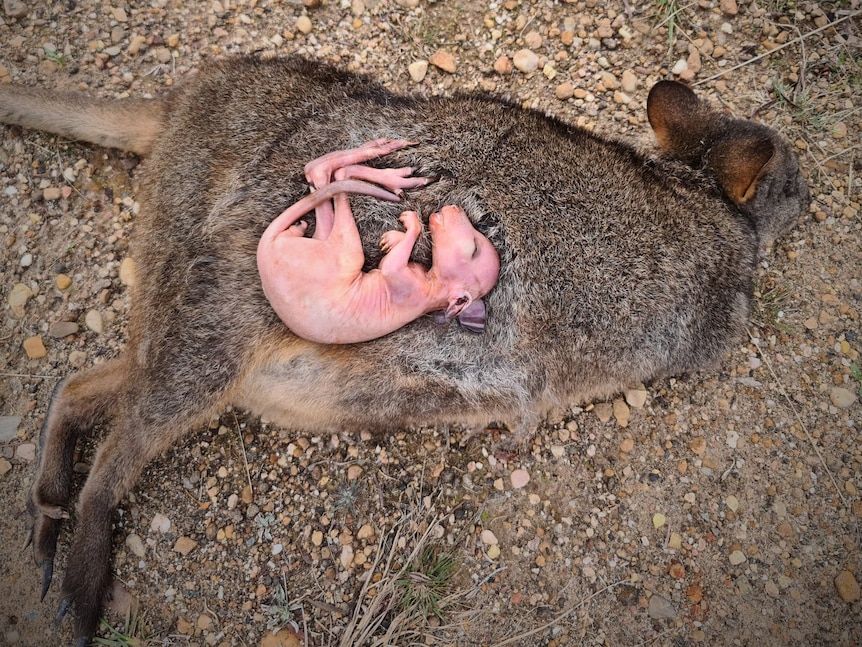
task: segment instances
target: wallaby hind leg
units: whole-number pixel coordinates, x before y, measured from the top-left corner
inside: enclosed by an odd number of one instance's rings
[[[141,385],[142,378],[138,376],[137,383],[127,385],[114,419],[111,431],[98,449],[93,466],[79,497],[76,518],[76,530],[70,550],[61,589],[61,601],[57,614],[58,623],[70,608],[75,615],[75,631],[80,645],[85,645],[97,628],[101,607],[112,582],[111,538],[113,522],[118,504],[138,480],[145,466],[154,458],[162,454],[181,437],[205,423],[217,410],[222,393],[212,391],[202,396],[194,407],[186,407],[165,383],[153,385],[154,378]],[[147,383],[155,388],[147,390]]]
[[[60,382],[55,389],[40,433],[40,466],[32,487],[27,505],[32,521],[30,536],[34,550],[34,558],[43,571],[42,597],[46,593],[52,577],[57,538],[63,518],[68,518],[74,452],[78,439],[84,435],[98,422],[112,415],[111,411],[127,373],[125,360],[119,358],[73,375]]]

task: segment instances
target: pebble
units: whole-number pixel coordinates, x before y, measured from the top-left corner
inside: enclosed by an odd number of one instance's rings
[[[11,18],[19,19],[25,17],[28,12],[27,4],[21,0],[4,0],[3,5],[5,13]]]
[[[617,422],[621,427],[626,428],[628,425],[630,417],[630,409],[623,398],[616,398],[613,402],[612,407],[613,415]]]
[[[688,69],[688,65],[686,59],[679,59],[674,65],[671,70],[671,73],[678,76],[682,74],[686,70]]]
[[[347,470],[347,481],[354,481],[358,479],[361,475],[363,471],[362,467],[354,464],[349,466]]]
[[[656,619],[673,619],[677,617],[677,612],[672,602],[657,594],[653,594],[650,598],[648,605],[648,613],[651,618]]]
[[[22,419],[21,416],[5,415],[0,417],[0,443],[6,443],[18,437],[17,436],[18,427]]]
[[[92,331],[100,335],[103,331],[103,319],[100,313],[96,310],[89,310],[85,317],[85,325]]]
[[[696,455],[701,456],[705,453],[706,449],[706,440],[701,437],[690,440],[689,447]]]
[[[513,63],[515,68],[522,72],[527,73],[535,71],[538,66],[539,58],[535,53],[528,49],[521,49],[513,55]]]
[[[594,405],[594,412],[599,419],[603,423],[607,423],[611,418],[613,414],[613,408],[611,403],[604,402],[602,403],[598,403]]]
[[[13,287],[8,296],[7,301],[14,317],[19,319],[24,317],[25,312],[24,309],[28,301],[33,295],[32,291],[27,285],[20,283],[16,283]]]
[[[631,94],[636,91],[638,84],[638,78],[634,72],[630,70],[626,70],[622,73],[621,82],[621,87],[624,92]],[[631,406],[637,406],[628,400],[628,391],[626,397],[626,398]],[[646,390],[643,389],[644,399],[646,396]]]
[[[626,390],[624,393],[625,401],[633,408],[639,409],[643,407],[647,398],[647,392],[645,386],[641,384],[637,388]]]
[[[493,66],[494,70],[499,74],[504,75],[508,75],[512,73],[513,66],[511,61],[506,55],[502,55],[496,59]]]
[[[413,63],[408,66],[408,71],[412,80],[417,83],[423,81],[426,75],[428,67],[428,62],[423,60],[413,62]]]
[[[16,448],[15,457],[21,460],[30,461],[35,460],[36,445],[33,443],[23,443]]]
[[[732,16],[737,15],[738,11],[738,6],[736,0],[720,0],[720,7],[722,12],[727,15]]]
[[[186,557],[197,545],[197,541],[185,536],[180,536],[174,544],[173,550]]]
[[[353,562],[354,556],[354,552],[352,546],[348,544],[343,546],[341,552],[339,560],[342,567],[345,570],[349,568]]]
[[[84,366],[87,360],[87,353],[82,351],[74,350],[69,353],[69,357],[68,357],[70,365],[74,368],[80,368]]]
[[[47,354],[47,352],[40,335],[29,337],[24,340],[23,345],[25,352],[30,359],[39,359],[44,358]]]
[[[79,330],[78,324],[74,322],[60,321],[51,324],[49,328],[49,335],[56,339],[61,339],[67,337],[67,336],[76,334]]]
[[[161,513],[156,513],[153,518],[150,524],[151,530],[161,533],[167,533],[171,528],[171,520]]]
[[[456,63],[454,55],[448,51],[443,49],[439,49],[433,53],[429,59],[430,64],[448,73],[455,73],[456,69]]]
[[[304,15],[298,18],[295,24],[297,30],[303,34],[308,34],[311,32],[313,27],[310,18]]]
[[[574,94],[574,86],[569,82],[564,82],[556,87],[555,91],[555,95],[557,99],[561,100],[565,100],[571,98]]]
[[[627,454],[631,452],[634,446],[634,440],[630,437],[622,440],[619,447],[621,453]]]
[[[669,549],[677,550],[681,549],[682,539],[680,535],[676,532],[672,532],[668,540],[667,545]]]
[[[130,551],[136,556],[140,558],[144,557],[146,552],[143,542],[138,534],[130,534],[126,537],[125,542]]]
[[[7,459],[0,457],[0,477],[4,476],[12,469],[12,465]]]
[[[735,566],[739,565],[747,561],[747,557],[741,550],[735,550],[730,553],[728,558],[731,564]]]
[[[854,602],[860,599],[860,586],[852,572],[845,570],[837,575],[834,581],[838,594],[845,603]]]
[[[19,262],[20,266],[25,268],[31,266],[33,261],[33,257],[31,253],[26,253],[22,255],[22,256]]]
[[[482,542],[486,545],[495,545],[499,543],[497,538],[495,534],[490,530],[486,529],[481,532],[480,538]]]
[[[524,487],[529,483],[530,479],[530,475],[526,470],[522,469],[516,469],[511,473],[510,478],[511,484],[514,489],[520,489]]]
[[[58,187],[48,187],[43,190],[43,201],[49,202],[59,200],[62,196],[62,190]]]
[[[495,544],[490,546],[486,552],[487,556],[492,560],[496,560],[500,555],[500,546]]]
[[[71,286],[73,280],[68,275],[64,274],[58,274],[55,279],[55,283],[58,289],[64,290]]]
[[[665,525],[666,521],[665,515],[661,513],[655,513],[652,518],[653,527],[657,529]]]
[[[730,495],[725,499],[725,503],[728,509],[735,513],[736,513],[739,507],[739,501],[734,495]]]
[[[120,265],[119,272],[119,277],[122,284],[128,286],[133,286],[135,283],[135,275],[136,269],[134,260],[130,257],[125,257]]]
[[[830,400],[834,406],[841,409],[850,407],[857,400],[857,396],[852,392],[847,389],[840,387],[835,387],[830,390]]]
[[[323,540],[323,533],[319,530],[317,530],[312,533],[311,540],[313,545],[317,547],[321,547]]]

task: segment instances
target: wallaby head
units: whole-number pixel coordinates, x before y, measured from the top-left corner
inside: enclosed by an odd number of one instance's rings
[[[712,173],[728,198],[753,221],[757,231],[761,250],[765,252],[777,238],[790,230],[807,207],[810,199],[808,187],[800,171],[797,159],[787,142],[772,129],[752,121],[731,118],[714,110],[702,101],[685,85],[671,81],[662,81],[653,86],[648,97],[647,107],[648,117],[662,151],[692,167]]]

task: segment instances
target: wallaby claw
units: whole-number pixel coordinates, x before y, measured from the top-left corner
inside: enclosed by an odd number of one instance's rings
[[[32,522],[28,527],[27,531],[23,546],[22,547],[22,551],[25,550],[31,546],[33,541],[34,535],[34,525]]]
[[[42,575],[42,586],[41,590],[40,601],[43,601],[50,587],[53,576],[54,563],[52,559],[46,559],[41,563]]]
[[[71,607],[71,602],[67,597],[61,601],[56,613],[54,621],[54,625],[55,629],[58,628],[64,617]]]

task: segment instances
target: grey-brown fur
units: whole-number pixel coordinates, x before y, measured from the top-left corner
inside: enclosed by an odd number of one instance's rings
[[[148,461],[231,402],[294,428],[393,427],[431,423],[483,424],[504,421],[517,433],[528,431],[550,407],[604,397],[634,383],[712,366],[739,339],[748,318],[758,249],[789,229],[808,204],[808,192],[789,147],[770,129],[714,114],[680,86],[662,84],[651,101],[650,118],[671,159],[648,159],[628,147],[495,99],[473,96],[427,99],[394,96],[373,82],[303,61],[232,59],[206,68],[165,100],[146,104],[143,121],[117,126],[124,104],[79,102],[84,119],[52,123],[49,115],[59,107],[47,96],[0,88],[0,119],[146,152],[133,254],[141,271],[134,286],[128,346],[119,358],[69,377],[58,389],[44,424],[41,468],[32,491],[35,556],[50,581],[58,527],[71,502],[69,487],[73,443],[97,421],[113,419],[78,502],[77,527],[63,582],[63,610],[71,603],[82,640],[94,633],[102,598],[110,581],[110,538],[113,513]],[[293,337],[270,308],[259,285],[255,261],[257,241],[270,220],[307,191],[301,167],[319,155],[381,137],[408,138],[421,144],[386,158],[385,165],[417,167],[417,174],[441,177],[397,206],[359,197],[353,203],[370,269],[379,263],[378,238],[406,207],[427,215],[445,204],[460,204],[501,253],[501,274],[489,296],[486,334],[472,335],[422,319],[382,339],[355,346],[323,347]],[[417,246],[417,260],[428,263],[426,240]]]

